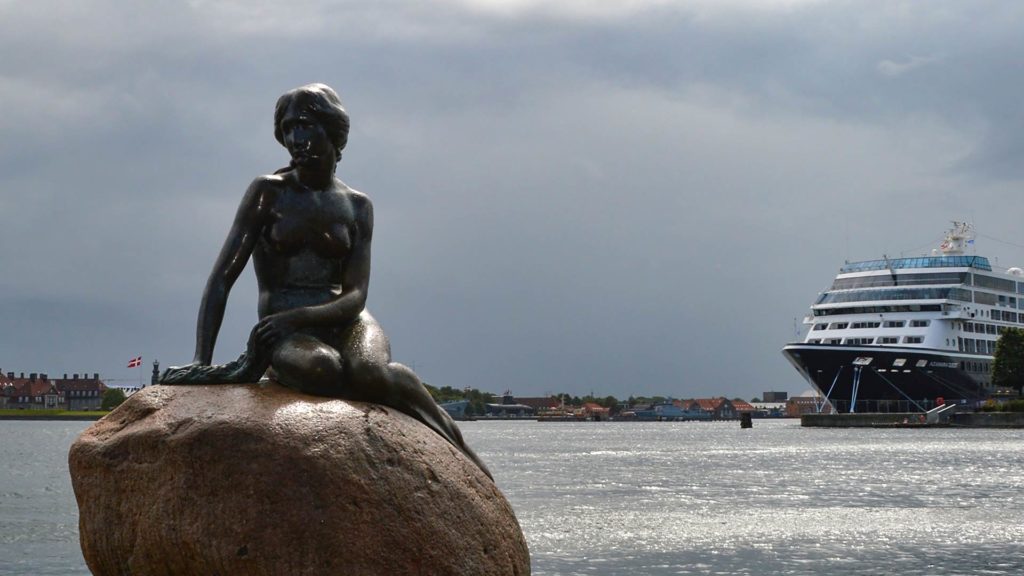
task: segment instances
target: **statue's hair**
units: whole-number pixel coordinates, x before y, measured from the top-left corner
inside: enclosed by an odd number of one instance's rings
[[[274,123],[274,134],[277,141],[284,146],[284,137],[281,122],[285,112],[292,103],[298,100],[303,102],[306,107],[321,124],[336,148],[338,160],[341,156],[341,151],[346,147],[350,123],[349,117],[343,106],[336,92],[331,88],[321,83],[313,83],[293,89],[287,92],[278,99],[275,110]]]

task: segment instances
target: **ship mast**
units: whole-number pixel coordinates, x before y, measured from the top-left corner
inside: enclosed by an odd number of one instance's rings
[[[973,242],[974,238],[974,230],[971,224],[964,222],[953,221],[953,228],[947,232],[946,236],[939,249],[943,255],[960,255],[964,254],[966,245]]]

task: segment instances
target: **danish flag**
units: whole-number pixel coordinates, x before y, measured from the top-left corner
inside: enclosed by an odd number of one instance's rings
[[[141,366],[142,362],[142,357],[140,356],[132,359],[128,362],[127,367],[129,368],[133,368]]]

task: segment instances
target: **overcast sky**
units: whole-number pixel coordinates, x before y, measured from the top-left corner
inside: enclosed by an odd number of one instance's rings
[[[252,179],[287,164],[287,152],[273,139],[273,106],[280,93],[304,83],[325,82],[337,90],[352,118],[352,132],[337,175],[374,199],[376,218],[369,307],[390,335],[395,359],[413,367],[426,382],[529,396],[547,393],[751,397],[769,389],[797,393],[808,388],[779,352],[819,291],[827,287],[843,261],[925,253],[938,244],[951,219],[973,220],[980,234],[976,249],[1007,266],[1024,264],[1021,198],[1024,169],[1024,4],[1017,1],[947,1],[577,0],[170,1],[0,1],[0,367],[4,372],[99,373],[112,384],[138,382],[141,371],[124,365],[141,354],[145,381],[155,358],[164,366],[191,361],[200,294],[242,193]],[[233,290],[214,360],[237,357],[256,318],[255,280],[250,266]]]

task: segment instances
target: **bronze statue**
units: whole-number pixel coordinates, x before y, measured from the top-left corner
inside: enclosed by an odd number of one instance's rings
[[[488,469],[465,444],[455,423],[434,401],[413,370],[391,360],[390,345],[381,327],[365,308],[370,271],[373,210],[369,197],[345,185],[334,174],[347,140],[350,120],[336,93],[324,84],[310,84],[287,92],[276,102],[274,136],[291,154],[290,166],[255,179],[246,192],[207,283],[199,311],[194,362],[187,366],[170,368],[160,377],[163,384],[204,384],[257,382],[265,373],[280,384],[306,393],[385,405],[410,415],[437,432],[473,460],[490,477]],[[223,365],[211,365],[212,355],[230,289],[252,256],[259,288],[258,321],[250,335],[246,351],[237,360]]]

